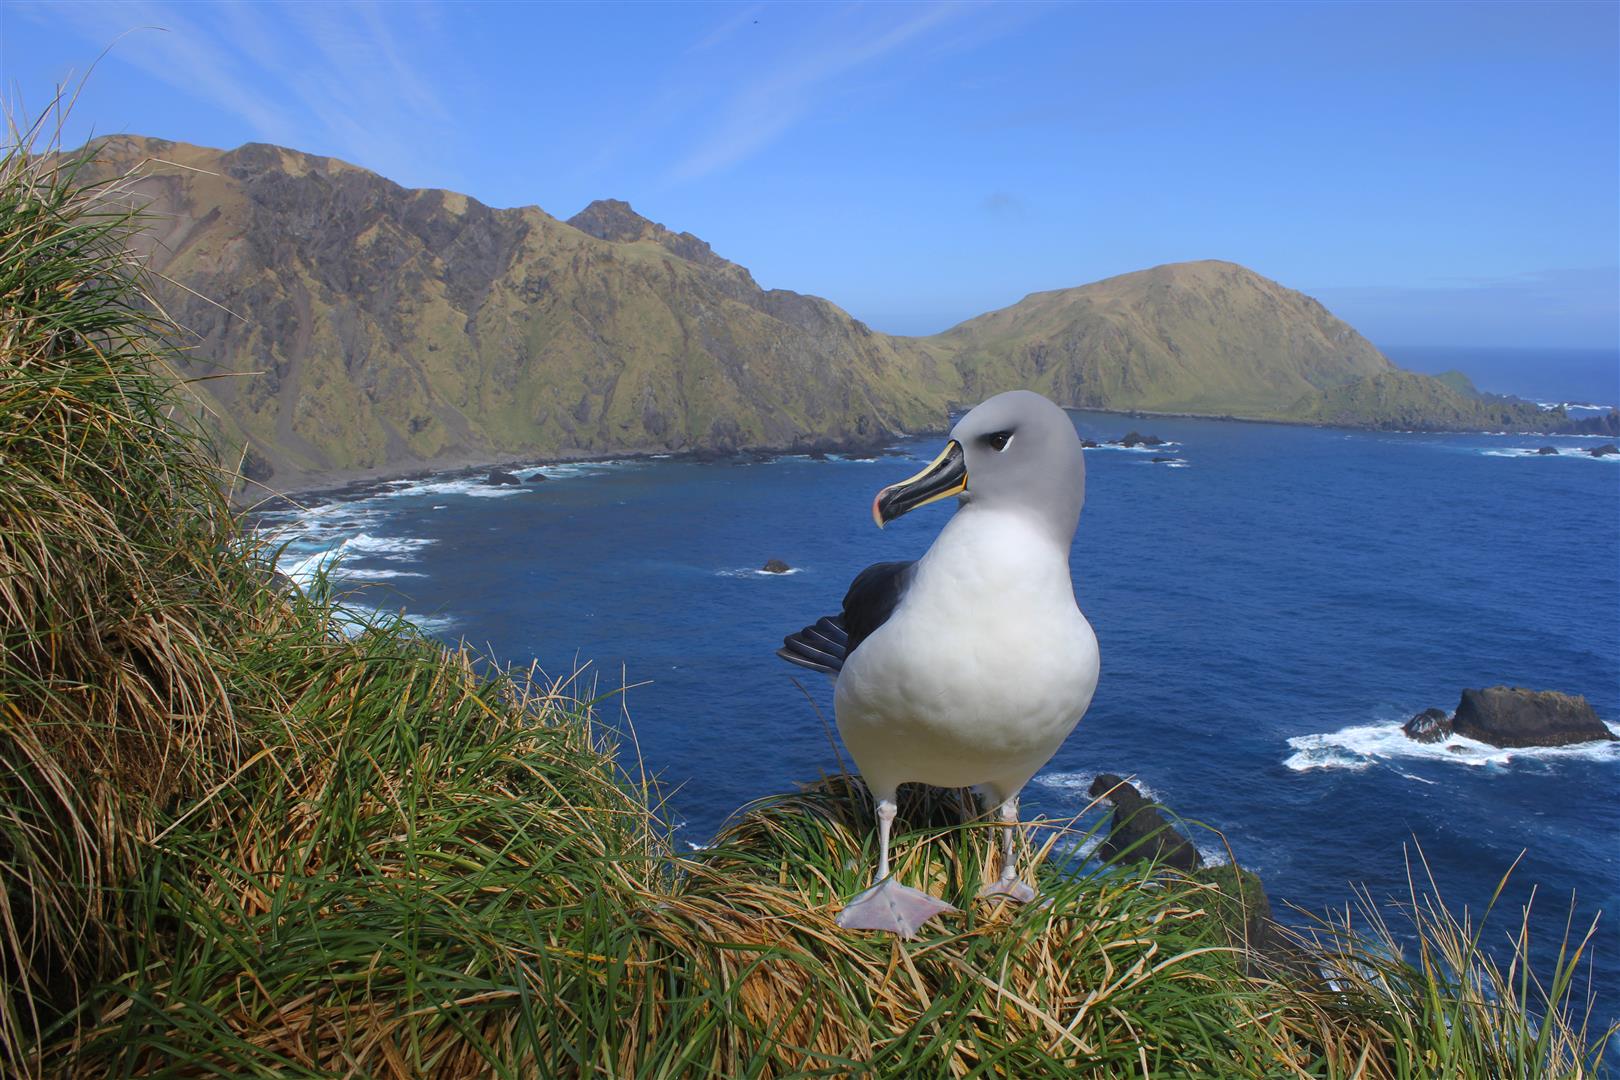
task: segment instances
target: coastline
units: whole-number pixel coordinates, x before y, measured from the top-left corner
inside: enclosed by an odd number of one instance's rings
[[[881,455],[890,450],[899,439],[948,433],[951,423],[964,411],[953,408],[944,425],[894,433],[881,440],[847,440],[821,439],[784,446],[748,446],[727,450],[697,448],[539,454],[527,453],[457,453],[426,461],[340,470],[304,475],[286,490],[273,489],[265,483],[237,477],[232,502],[243,513],[280,509],[314,499],[349,500],[364,497],[393,482],[452,476],[473,476],[496,469],[512,470],[573,463],[662,460],[715,461],[823,453]],[[1393,434],[1474,434],[1492,436],[1607,438],[1611,436],[1557,430],[1512,432],[1481,429],[1404,429],[1292,419],[1189,412],[1095,407],[1065,407],[1065,411],[1142,419],[1199,420]]]

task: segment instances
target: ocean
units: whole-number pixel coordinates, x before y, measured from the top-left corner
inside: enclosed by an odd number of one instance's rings
[[[1548,405],[1555,404],[1590,405],[1613,408],[1620,404],[1620,350],[1609,348],[1548,348],[1424,346],[1383,346],[1382,351],[1398,365],[1417,372],[1436,375],[1449,370],[1462,370],[1482,391],[1519,396]]]
[[[1600,1016],[1620,1015],[1620,743],[1509,752],[1470,742],[1427,747],[1404,739],[1399,724],[1427,706],[1454,708],[1461,689],[1506,683],[1583,694],[1613,728],[1620,716],[1620,460],[1582,453],[1600,440],[1573,437],[1380,433],[1074,412],[1083,436],[1114,440],[1132,427],[1168,440],[1167,447],[1087,450],[1088,498],[1071,558],[1077,595],[1100,640],[1103,673],[1094,702],[1079,728],[1025,793],[1025,816],[1077,814],[1097,772],[1126,774],[1184,818],[1216,828],[1196,840],[1210,858],[1234,857],[1262,877],[1278,911],[1343,909],[1357,887],[1378,901],[1406,896],[1409,875],[1432,873],[1448,906],[1480,912],[1517,858],[1486,943],[1502,946],[1533,889],[1537,952],[1557,944],[1572,904],[1578,928],[1603,911],[1593,952]],[[837,608],[850,577],[870,562],[920,555],[949,515],[948,505],[925,507],[879,531],[868,516],[872,493],[931,459],[941,439],[920,436],[872,458],[790,456],[705,463],[680,458],[539,466],[545,482],[497,489],[467,476],[403,482],[264,516],[260,524],[288,543],[281,567],[300,580],[324,563],[357,605],[402,611],[432,634],[594,689],[602,715],[634,731],[642,765],[661,779],[681,841],[700,846],[739,808],[835,769],[830,683],[773,656],[783,635]],[[782,576],[759,570],[773,557],[794,567]]]

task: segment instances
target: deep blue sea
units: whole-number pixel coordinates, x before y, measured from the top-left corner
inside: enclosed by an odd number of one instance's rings
[[[1577,404],[1616,407],[1620,402],[1620,351],[1613,348],[1551,348],[1424,346],[1383,346],[1385,354],[1404,368],[1431,375],[1457,369],[1467,373],[1478,388],[1491,393],[1515,395],[1546,404]]]
[[[1025,793],[1025,814],[1074,815],[1095,773],[1130,774],[1182,816],[1219,827],[1240,862],[1260,873],[1276,903],[1342,909],[1360,884],[1378,899],[1407,893],[1408,860],[1421,848],[1449,906],[1479,911],[1522,851],[1489,941],[1501,945],[1534,887],[1540,945],[1560,937],[1572,898],[1580,927],[1603,910],[1594,952],[1600,1016],[1620,1015],[1620,758],[1615,744],[1511,753],[1468,742],[1424,748],[1400,735],[1400,722],[1427,706],[1454,707],[1462,689],[1503,683],[1584,693],[1611,727],[1620,721],[1620,463],[1580,453],[1598,440],[1539,436],[1386,434],[1227,422],[1073,413],[1083,435],[1109,440],[1134,427],[1174,442],[1155,451],[1088,450],[1088,498],[1071,559],[1077,595],[1100,640],[1103,672],[1093,706],[1073,736]],[[266,520],[293,541],[282,566],[299,576],[337,552],[337,575],[368,606],[401,609],[449,642],[463,639],[508,661],[626,691],[601,709],[633,724],[644,763],[672,790],[668,804],[686,842],[701,845],[736,808],[837,767],[825,726],[795,678],[830,719],[831,685],[774,657],[781,636],[838,607],[849,579],[870,562],[920,555],[950,513],[938,503],[877,531],[868,513],[873,493],[933,457],[939,437],[907,439],[879,458],[712,463],[675,459],[539,467],[546,483],[495,489],[461,477],[394,483],[365,498],[323,502]],[[771,557],[796,567],[788,576],[757,571]],[[1549,443],[1562,449],[1555,457],[1526,453]]]

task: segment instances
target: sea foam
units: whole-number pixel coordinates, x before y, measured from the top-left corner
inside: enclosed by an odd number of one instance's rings
[[[1402,775],[1418,781],[1425,778],[1409,775],[1391,763],[1399,760],[1440,762],[1471,767],[1503,767],[1520,760],[1551,762],[1562,760],[1620,760],[1620,742],[1595,742],[1556,747],[1501,748],[1457,735],[1435,743],[1420,743],[1405,736],[1400,722],[1388,721],[1346,727],[1334,732],[1296,736],[1286,740],[1293,752],[1283,763],[1296,773],[1319,769],[1359,771],[1386,764]]]
[[[1091,801],[1090,788],[1100,773],[1095,771],[1067,771],[1037,774],[1033,782],[1052,790],[1087,801]],[[1158,793],[1147,784],[1128,772],[1113,774],[1121,776],[1139,791],[1144,798],[1151,802],[1161,802]]]
[[[1140,444],[1130,447],[1123,446],[1116,443],[1101,443],[1094,447],[1087,447],[1088,450],[1102,450],[1141,454],[1163,454],[1174,448],[1180,448],[1182,443],[1172,440],[1167,440],[1155,445]]]
[[[791,576],[803,572],[803,567],[792,567],[785,571],[779,572],[768,571],[754,567],[743,567],[739,568],[726,568],[714,571],[714,576],[734,578],[750,578],[754,577],[775,578]]]
[[[1486,449],[1482,448],[1476,451],[1484,456],[1510,458],[1547,458],[1578,459],[1605,462],[1620,462],[1620,455],[1593,456],[1584,449],[1564,447],[1558,449],[1556,454],[1542,454],[1536,449],[1519,448],[1503,449]]]

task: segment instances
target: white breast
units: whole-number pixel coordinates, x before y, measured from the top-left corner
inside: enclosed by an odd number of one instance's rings
[[[836,685],[835,700],[838,727],[868,784],[879,793],[907,780],[954,787],[985,783],[1010,796],[1053,755],[1088,707],[1099,675],[1096,637],[1074,601],[1066,552],[1014,515],[969,513],[966,508],[952,519],[923,560],[897,611],[849,657]]]

